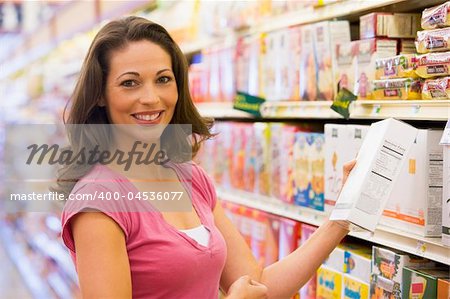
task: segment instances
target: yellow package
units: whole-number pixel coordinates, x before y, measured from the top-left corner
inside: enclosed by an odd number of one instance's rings
[[[423,29],[432,29],[445,27],[450,26],[450,18],[449,14],[450,8],[450,1],[449,1],[437,6],[425,9],[422,14],[421,25]]]
[[[375,80],[373,82],[373,87],[372,98],[375,100],[414,100],[421,99],[421,88],[422,82],[420,79],[406,78],[401,78],[397,79]]]
[[[442,77],[444,78],[432,79],[426,80],[423,86],[422,91],[422,98],[428,100],[449,100],[450,98],[450,77]]]
[[[431,30],[419,31],[417,34],[417,39],[415,43],[417,52],[423,54],[423,53],[436,52],[446,51],[450,50],[450,28],[444,28],[442,29]]]
[[[438,53],[430,53],[416,57],[415,61],[416,65],[416,74],[421,77],[426,79],[435,77],[448,76],[450,75],[450,52],[442,52]]]
[[[382,79],[405,78],[414,78],[418,77],[414,70],[415,60],[415,54],[404,54],[386,58],[381,58],[377,59],[375,63],[376,71],[376,79],[378,80]]]

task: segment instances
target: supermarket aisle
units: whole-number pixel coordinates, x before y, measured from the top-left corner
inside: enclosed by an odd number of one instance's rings
[[[15,299],[19,298],[24,299],[32,298],[23,283],[20,275],[14,265],[8,257],[3,244],[0,241],[0,264],[2,269],[0,272],[0,299]]]

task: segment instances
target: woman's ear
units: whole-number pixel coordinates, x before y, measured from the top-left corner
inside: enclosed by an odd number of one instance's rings
[[[106,105],[106,100],[105,102],[104,98],[101,98],[97,105],[99,107],[105,107]]]

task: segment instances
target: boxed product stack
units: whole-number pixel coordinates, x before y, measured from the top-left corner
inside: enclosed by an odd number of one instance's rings
[[[443,132],[439,130],[419,130],[415,141],[409,153],[407,163],[405,163],[400,171],[399,177],[394,186],[391,194],[386,204],[380,223],[397,229],[427,237],[440,237],[442,229],[441,227],[442,199],[442,174],[443,170],[442,153],[442,147],[438,144]]]
[[[399,45],[402,53],[410,52],[411,40],[408,44],[408,39],[415,37],[415,34],[419,27],[420,15],[416,14],[384,13],[375,13],[361,16],[360,21],[360,41],[355,41],[356,73],[355,83],[353,91],[358,97],[358,99],[378,99],[379,95],[373,93],[374,91],[383,90],[383,86],[388,86],[388,88],[399,89],[399,86],[406,85],[410,86],[412,83],[408,81],[404,83],[402,80],[393,82],[374,82],[377,78],[376,66],[378,59],[392,57],[398,53]],[[392,94],[391,97],[396,98]]]
[[[394,250],[373,246],[372,259],[372,265],[370,287],[370,298],[374,299],[391,298],[397,299],[408,298],[402,293],[403,285],[403,271],[406,266],[423,268],[428,267],[432,267],[436,264],[425,259],[415,258],[404,253]]]
[[[422,99],[428,99],[439,100],[443,99],[446,100],[450,99],[450,48],[449,43],[450,32],[448,27],[450,26],[450,17],[448,12],[450,7],[450,1],[438,6],[423,10],[421,25],[424,30],[417,33],[416,48],[418,53],[423,54],[418,56],[416,61],[417,65],[416,73],[421,77],[426,79],[422,91]]]
[[[294,166],[293,173],[294,177],[293,181],[294,193],[294,204],[311,208],[316,210],[323,211],[324,209],[324,133],[317,133],[297,132],[295,135],[295,140],[293,152]]]
[[[340,299],[342,294],[343,269],[344,267],[344,256],[345,250],[341,247],[336,247],[323,264],[317,271],[317,278],[316,299]]]
[[[325,124],[325,146],[324,151],[325,159],[324,161],[325,165],[324,198],[324,206],[325,212],[330,213],[334,207],[343,183],[343,167],[345,163],[355,159],[369,127],[370,126],[358,125]]]
[[[336,91],[334,81],[334,74],[338,72],[336,60],[336,53],[334,50],[338,43],[350,43],[350,27],[348,21],[327,21],[314,24],[301,26],[301,41],[302,45],[301,49],[300,70],[300,95],[301,99],[306,101],[325,100],[332,100]]]
[[[316,273],[300,290],[300,298],[303,299],[316,299],[317,276],[317,274]],[[299,246],[303,245],[317,229],[317,227],[310,225],[302,223],[301,225],[301,229],[300,238],[298,241]]]

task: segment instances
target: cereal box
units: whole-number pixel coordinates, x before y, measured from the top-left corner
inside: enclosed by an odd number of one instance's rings
[[[317,271],[317,282],[316,299],[339,299],[341,298],[343,274],[328,267],[323,264]]]

